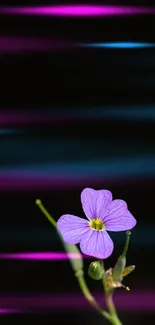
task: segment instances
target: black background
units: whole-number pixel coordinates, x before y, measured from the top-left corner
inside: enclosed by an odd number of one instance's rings
[[[0,141],[1,158],[0,162],[1,168],[17,166],[51,163],[61,164],[76,163],[79,169],[83,162],[94,163],[94,170],[96,159],[115,165],[116,159],[129,159],[133,157],[141,162],[148,155],[154,155],[154,121],[146,116],[150,108],[154,111],[155,90],[155,49],[149,49],[109,49],[71,48],[61,50],[55,50],[44,53],[7,53],[0,56],[0,78],[1,82],[0,99],[0,109],[4,111],[10,110],[21,113],[26,111],[31,117],[32,109],[36,116],[41,112],[46,115],[48,111],[58,118],[56,123],[20,124],[13,122],[11,128],[25,131],[22,135],[2,135]],[[134,173],[132,177],[125,176],[121,178],[112,176],[93,178],[87,182],[84,177],[80,184],[67,185],[67,180],[56,186],[52,185],[25,190],[13,188],[5,190],[1,188],[0,203],[1,208],[0,245],[0,252],[55,251],[63,250],[58,238],[50,225],[40,212],[35,205],[35,199],[39,197],[52,214],[56,220],[64,213],[72,213],[76,215],[83,216],[80,200],[80,194],[83,188],[88,186],[97,189],[106,188],[112,191],[114,198],[120,198],[125,200],[138,223],[134,230],[128,257],[129,264],[136,264],[136,271],[128,278],[127,283],[133,291],[139,290],[143,293],[147,290],[155,289],[154,280],[155,265],[154,258],[154,228],[154,208],[155,186],[152,163],[148,164],[148,169],[152,170],[148,174],[142,173],[141,177]],[[132,41],[155,42],[154,35],[154,15],[100,18],[72,18],[0,16],[0,36],[43,37],[74,43],[118,41]],[[59,262],[14,261],[0,260],[1,276],[0,295],[9,297],[10,295],[71,294],[75,293],[80,295],[80,291],[68,261]],[[10,315],[0,316],[2,324],[15,322],[21,324],[33,323],[40,324],[76,324],[80,323],[101,324],[106,322],[90,309],[81,310],[77,307],[66,312],[62,309],[56,311],[51,305],[51,311],[45,310],[40,314],[39,308],[32,314]],[[136,119],[106,117],[101,119],[97,113],[94,119],[89,116],[90,109],[95,111],[98,107],[102,110],[134,109],[145,110],[146,118]],[[119,313],[124,324],[140,324],[144,321],[153,322],[154,316],[153,312],[124,310],[119,309]],[[107,266],[113,265],[123,246],[124,234],[115,234],[115,252],[107,262]],[[72,123],[59,123],[59,118],[65,115],[69,119],[73,112],[78,112],[79,118],[74,118]],[[102,292],[102,288],[87,277],[87,268],[90,261],[86,261],[86,277],[92,289],[96,292]],[[148,2],[137,1],[137,5],[148,5]],[[87,113],[85,118],[81,117],[84,109]],[[53,4],[61,4],[58,0]],[[136,2],[130,1],[129,5]]]

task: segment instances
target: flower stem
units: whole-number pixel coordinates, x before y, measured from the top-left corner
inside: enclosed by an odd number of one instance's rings
[[[52,225],[56,228],[56,222],[45,208],[42,203],[41,200],[37,199],[35,202],[36,204],[40,209]]]
[[[130,240],[131,233],[132,232],[128,231],[126,233],[127,236],[126,241],[122,255],[122,258],[125,258],[126,256],[126,255],[128,248]]]
[[[122,325],[121,321],[120,321],[118,316],[116,310],[113,300],[113,293],[112,291],[108,289],[107,285],[106,276],[105,272],[104,265],[103,261],[101,261],[101,264],[104,271],[103,274],[102,282],[103,282],[104,289],[105,295],[105,299],[107,307],[109,311],[109,313],[111,317],[110,322],[112,323],[110,324],[117,325]]]
[[[76,278],[77,276],[78,283],[82,292],[84,296],[92,307],[97,311],[105,318],[111,322],[111,315],[106,311],[102,309],[90,292],[83,275],[83,269],[82,271],[81,269],[76,272],[75,273]],[[56,222],[50,214],[43,205],[41,201],[42,200],[37,199],[35,202],[36,204],[49,221],[54,227],[57,231],[59,233]],[[61,240],[63,239],[60,236]]]
[[[112,293],[107,294],[109,293],[105,294],[106,305],[107,305],[109,312],[111,316],[111,323],[114,325],[122,325],[122,324],[118,317],[115,306],[114,307],[113,297]]]
[[[76,274],[80,288],[83,294],[92,307],[97,310],[100,314],[108,320],[111,321],[111,317],[109,313],[101,308],[100,306],[90,292],[85,281],[83,274],[81,273],[80,275]]]

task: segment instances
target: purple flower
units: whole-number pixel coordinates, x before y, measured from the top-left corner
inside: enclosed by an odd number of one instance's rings
[[[124,231],[132,229],[136,224],[136,220],[129,211],[126,202],[122,200],[112,200],[112,193],[107,190],[96,190],[89,188],[87,188],[82,191],[81,196],[81,200],[83,209],[88,220],[80,218],[76,216],[67,214],[60,217],[57,222],[57,226],[65,242],[69,244],[76,244],[80,243],[80,248],[83,253],[100,259],[104,259],[110,256],[112,253],[114,246],[113,242],[109,235],[106,231]]]

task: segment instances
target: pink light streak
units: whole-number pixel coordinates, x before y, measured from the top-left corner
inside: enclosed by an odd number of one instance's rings
[[[79,310],[83,311],[90,310],[92,309],[84,297],[80,294],[76,294],[71,293],[67,294],[66,293],[56,294],[24,294],[19,295],[15,294],[5,295],[0,295],[0,300],[1,312],[9,313],[9,311],[15,312],[19,311],[25,313],[31,313],[35,312],[40,313],[50,311],[56,310],[60,312],[60,310]],[[115,296],[115,300],[116,306],[119,310],[140,312],[141,313],[148,311],[154,312],[155,308],[155,291],[143,290],[131,290],[128,294],[124,291],[118,291]],[[101,305],[105,306],[103,298],[103,294],[97,293],[96,292],[95,296],[97,300]],[[52,284],[51,289],[52,291]]]
[[[17,15],[36,15],[51,16],[84,17],[88,17],[111,16],[129,15],[146,14],[154,14],[155,12],[155,8],[143,7],[136,7],[116,6],[112,6],[78,5],[61,5],[57,6],[39,6],[31,7],[27,6],[23,7],[1,7],[0,10],[0,14]]]
[[[17,314],[21,313],[21,310],[13,309],[6,309],[2,308],[4,309],[0,308],[0,315],[4,314],[3,315],[13,314]]]
[[[128,184],[139,183],[143,182],[141,178],[137,176],[137,177],[130,175],[130,177],[120,177],[116,176],[110,177],[109,176],[105,177],[93,175],[89,177],[87,176],[70,177],[68,175],[60,176],[53,176],[44,178],[40,177],[25,176],[17,177],[14,175],[5,176],[0,174],[0,191],[35,191],[39,191],[57,189],[75,189],[84,187],[86,183],[88,186],[92,186],[92,182],[96,186],[101,186],[104,181],[105,186],[109,186],[109,184],[119,184],[121,181],[124,184]]]
[[[42,38],[23,37],[9,36],[0,36],[0,54],[2,55],[6,53],[12,53],[39,52],[55,50],[58,50],[65,49],[72,46],[69,42],[53,40],[54,39]],[[1,10],[0,8],[0,12],[1,14]]]
[[[32,125],[42,123],[48,124],[50,125],[51,123],[56,124],[54,123],[62,124],[67,123],[71,123],[77,118],[64,114],[63,112],[59,113],[55,112],[47,112],[46,110],[46,113],[42,114],[38,112],[29,112],[23,110],[23,108],[21,113],[21,111],[6,109],[0,111],[0,126],[8,126],[23,125],[21,126]],[[4,48],[3,52],[8,51],[10,50]],[[0,51],[1,53],[1,48]]]
[[[23,253],[16,253],[0,254],[0,259],[9,259],[26,260],[33,260],[44,261],[67,260],[70,258],[75,259],[79,259],[81,256],[78,254],[69,253],[69,254],[61,252],[30,252],[32,253],[26,252]]]

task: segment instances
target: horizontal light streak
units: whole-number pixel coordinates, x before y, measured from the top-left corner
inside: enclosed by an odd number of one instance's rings
[[[114,158],[106,160],[98,160],[81,162],[69,163],[41,164],[27,165],[12,167],[0,168],[0,190],[31,190],[65,188],[77,188],[86,185],[103,183],[113,184],[121,181],[125,182],[135,180],[141,180],[147,177],[155,177],[155,156],[143,156],[136,157],[120,158]]]
[[[8,53],[6,54],[12,53],[10,54],[17,53],[24,54],[28,52],[42,52],[56,50],[63,50],[73,46],[72,43],[70,43],[66,41],[60,40],[56,40],[45,38],[38,38],[26,37],[6,36],[0,36],[0,54],[2,55]]]
[[[0,136],[3,135],[14,135],[24,133],[24,131],[23,130],[13,129],[4,128],[0,128]]]
[[[155,43],[151,43],[137,42],[108,42],[104,43],[92,43],[82,44],[78,46],[84,47],[101,48],[118,49],[134,49],[149,48],[153,48],[155,47]]]
[[[57,111],[57,110],[49,112],[49,110],[45,110],[47,109],[33,111],[33,109],[27,111],[22,109],[23,110],[16,111],[18,110],[14,110],[4,109],[6,110],[1,109],[0,112],[0,125],[2,126],[7,125],[11,126],[18,125],[25,125],[44,124],[53,124],[58,123],[63,124],[67,122],[72,122],[74,118],[74,116],[69,118],[69,116],[65,117],[67,116],[62,111],[60,115]]]
[[[83,294],[75,294],[71,293],[67,294],[64,293],[60,294],[34,294],[23,294],[19,295],[13,294],[7,295],[0,295],[0,302],[1,310],[16,310],[18,309],[24,312],[29,313],[35,312],[40,313],[48,311],[58,310],[60,313],[60,310],[79,310],[83,311],[87,310],[91,310],[91,307],[82,295]],[[140,312],[141,314],[147,311],[151,311],[154,312],[155,308],[155,290],[148,291],[140,290],[136,290],[132,289],[129,293],[124,292],[119,289],[115,296],[115,303],[117,308],[121,310],[128,311],[133,311]],[[103,296],[103,294],[96,293],[95,296],[101,305],[105,306]],[[51,283],[51,291],[52,289],[52,281]]]
[[[92,120],[96,120],[103,121],[106,119],[115,120],[129,120],[133,121],[136,120],[137,122],[146,121],[155,122],[155,105],[151,105],[137,106],[131,105],[133,106],[124,106],[121,108],[109,106],[110,107],[80,107],[77,109],[65,109],[60,110],[54,109],[46,109],[46,108],[34,111],[33,109],[29,110],[13,110],[5,109],[7,110],[0,109],[0,126],[31,125],[40,124],[44,124],[48,125],[53,124],[70,124],[76,121]]]
[[[37,6],[9,7],[1,7],[0,10],[0,14],[17,15],[38,15],[47,16],[80,17],[86,17],[113,16],[136,15],[150,14],[154,14],[155,12],[155,8],[153,7],[148,7],[118,6],[84,5],[56,5],[54,6]]]
[[[87,43],[79,44],[69,41],[59,40],[55,40],[48,38],[37,38],[27,37],[5,36],[0,36],[0,55],[9,54],[19,53],[20,55],[28,53],[33,53],[48,52],[56,50],[62,50],[69,49],[77,47],[85,48],[86,47],[93,48],[124,49],[153,48],[155,47],[155,43],[135,42],[113,42]]]
[[[64,260],[68,260],[68,258],[77,259],[81,258],[81,255],[77,254],[70,253],[56,252],[25,252],[23,253],[10,253],[4,254],[6,253],[0,253],[0,259],[11,259],[24,260],[28,260],[49,261]]]
[[[18,228],[14,227],[14,228],[7,228],[7,238],[5,233],[1,232],[0,243],[4,249],[8,249],[8,237],[12,243],[13,242],[20,247],[23,242],[26,248],[27,244],[30,247],[35,247],[36,252],[42,247],[49,247],[49,244],[54,245],[58,242],[58,238],[56,233],[53,229],[49,227],[45,224],[40,233],[40,228],[36,228],[32,230],[28,229]],[[155,227],[153,224],[149,226],[147,224],[145,227],[139,226],[135,228],[137,229],[132,230],[132,245],[136,247],[136,245],[144,247],[155,246]],[[118,234],[118,233],[111,232],[110,234],[114,241],[119,245],[124,245],[125,235],[123,232]],[[44,254],[50,254],[54,252],[43,252]],[[34,253],[30,253],[33,258]],[[144,220],[148,217],[144,216]],[[2,257],[3,259],[4,254],[3,252]],[[17,257],[20,253],[17,253]],[[135,217],[138,218],[138,215]],[[22,256],[25,257],[25,255]],[[52,211],[52,206],[51,209]],[[6,253],[9,254],[11,253]],[[39,254],[41,253],[36,253]]]
[[[6,309],[2,308],[4,309],[0,308],[0,315],[16,314],[18,314],[22,313],[21,310],[17,309],[8,309],[4,308]]]

